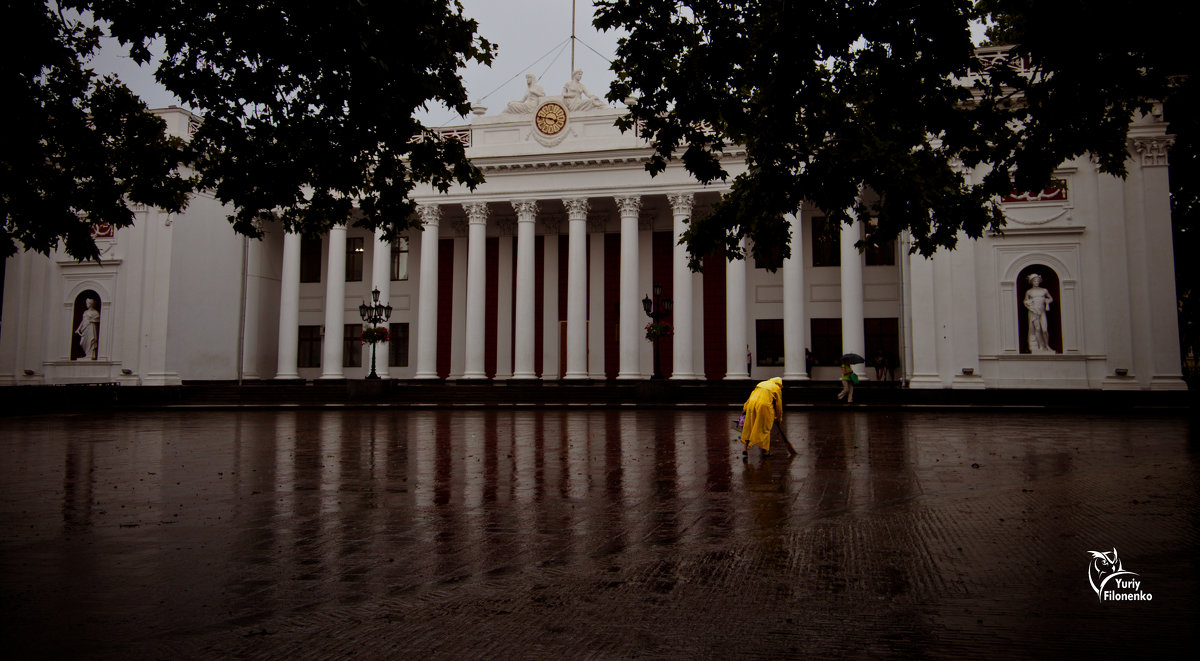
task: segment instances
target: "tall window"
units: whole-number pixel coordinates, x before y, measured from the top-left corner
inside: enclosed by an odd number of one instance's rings
[[[364,240],[362,237],[347,238],[346,249],[345,276],[345,282],[357,282],[363,280]]]
[[[869,247],[865,252],[865,266],[895,266],[896,243],[894,239],[882,245]],[[873,226],[878,223],[877,219],[872,218],[870,221]]]
[[[345,324],[343,335],[343,367],[362,367],[362,344],[361,340],[362,330],[362,324]]]
[[[756,319],[756,346],[757,350],[756,365],[761,366],[784,366],[784,324],[782,319]]]
[[[833,267],[840,266],[840,226],[821,215],[813,218],[810,224],[812,245],[812,263],[814,267]]]
[[[408,259],[409,247],[407,238],[399,237],[391,244],[391,281],[400,281],[408,279]]]
[[[302,368],[309,367],[321,367],[321,327],[317,325],[302,325],[298,327],[299,334],[297,366]]]
[[[813,318],[810,323],[812,351],[816,365],[838,365],[842,353],[842,331],[840,318]]]
[[[408,367],[409,341],[409,323],[391,323],[389,327],[389,334],[390,336],[389,347],[388,365],[392,367]]]
[[[322,258],[322,239],[318,237],[302,237],[301,246],[300,283],[313,283],[320,282]]]

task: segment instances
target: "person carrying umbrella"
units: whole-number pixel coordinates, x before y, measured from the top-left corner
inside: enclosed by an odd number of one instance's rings
[[[854,387],[859,380],[851,365],[865,362],[865,359],[860,355],[852,353],[847,353],[842,356],[841,363],[841,373],[842,389],[836,397],[840,400],[845,398],[848,403],[852,403]]]
[[[762,448],[764,455],[769,456],[772,431],[778,425],[781,437],[791,454],[797,454],[783,433],[782,422],[783,405],[782,400],[782,378],[776,377],[758,383],[743,406],[744,420],[740,441],[748,448],[755,445]]]

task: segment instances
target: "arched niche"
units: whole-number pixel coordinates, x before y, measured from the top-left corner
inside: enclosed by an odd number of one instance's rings
[[[1019,271],[1015,283],[1017,301],[1019,354],[1045,353],[1063,354],[1062,291],[1061,280],[1056,270],[1045,264],[1035,263],[1026,266]],[[1030,304],[1036,307],[1039,302],[1045,303],[1045,333],[1051,351],[1039,350],[1030,325],[1031,313],[1026,304],[1028,296],[1031,300]],[[1030,297],[1030,292],[1034,287],[1034,276],[1040,278],[1040,289],[1045,290]]]
[[[87,289],[80,292],[74,299],[70,343],[70,360],[98,360],[99,351],[102,301],[99,293],[92,289]]]

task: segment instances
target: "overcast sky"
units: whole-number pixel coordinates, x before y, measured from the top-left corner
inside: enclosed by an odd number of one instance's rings
[[[461,72],[472,102],[481,100],[490,114],[497,114],[509,100],[519,100],[525,92],[524,74],[530,72],[538,76],[548,94],[557,94],[571,75],[571,46],[572,0],[461,0],[466,15],[479,21],[479,34],[500,47],[491,68],[474,64]],[[600,96],[605,94],[612,79],[608,61],[614,56],[618,35],[612,32],[600,33],[592,26],[593,0],[575,0],[575,67],[584,70],[583,81],[590,91]],[[152,107],[163,107],[180,102],[154,81],[150,68],[138,68],[113,40],[100,52],[94,64],[99,73],[115,72]],[[464,122],[453,112],[441,106],[417,115],[428,127]]]

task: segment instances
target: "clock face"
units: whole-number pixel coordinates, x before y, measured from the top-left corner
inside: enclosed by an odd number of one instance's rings
[[[535,117],[535,125],[538,130],[546,135],[554,135],[560,132],[565,126],[567,117],[565,109],[560,104],[553,102],[544,103],[536,112]]]

